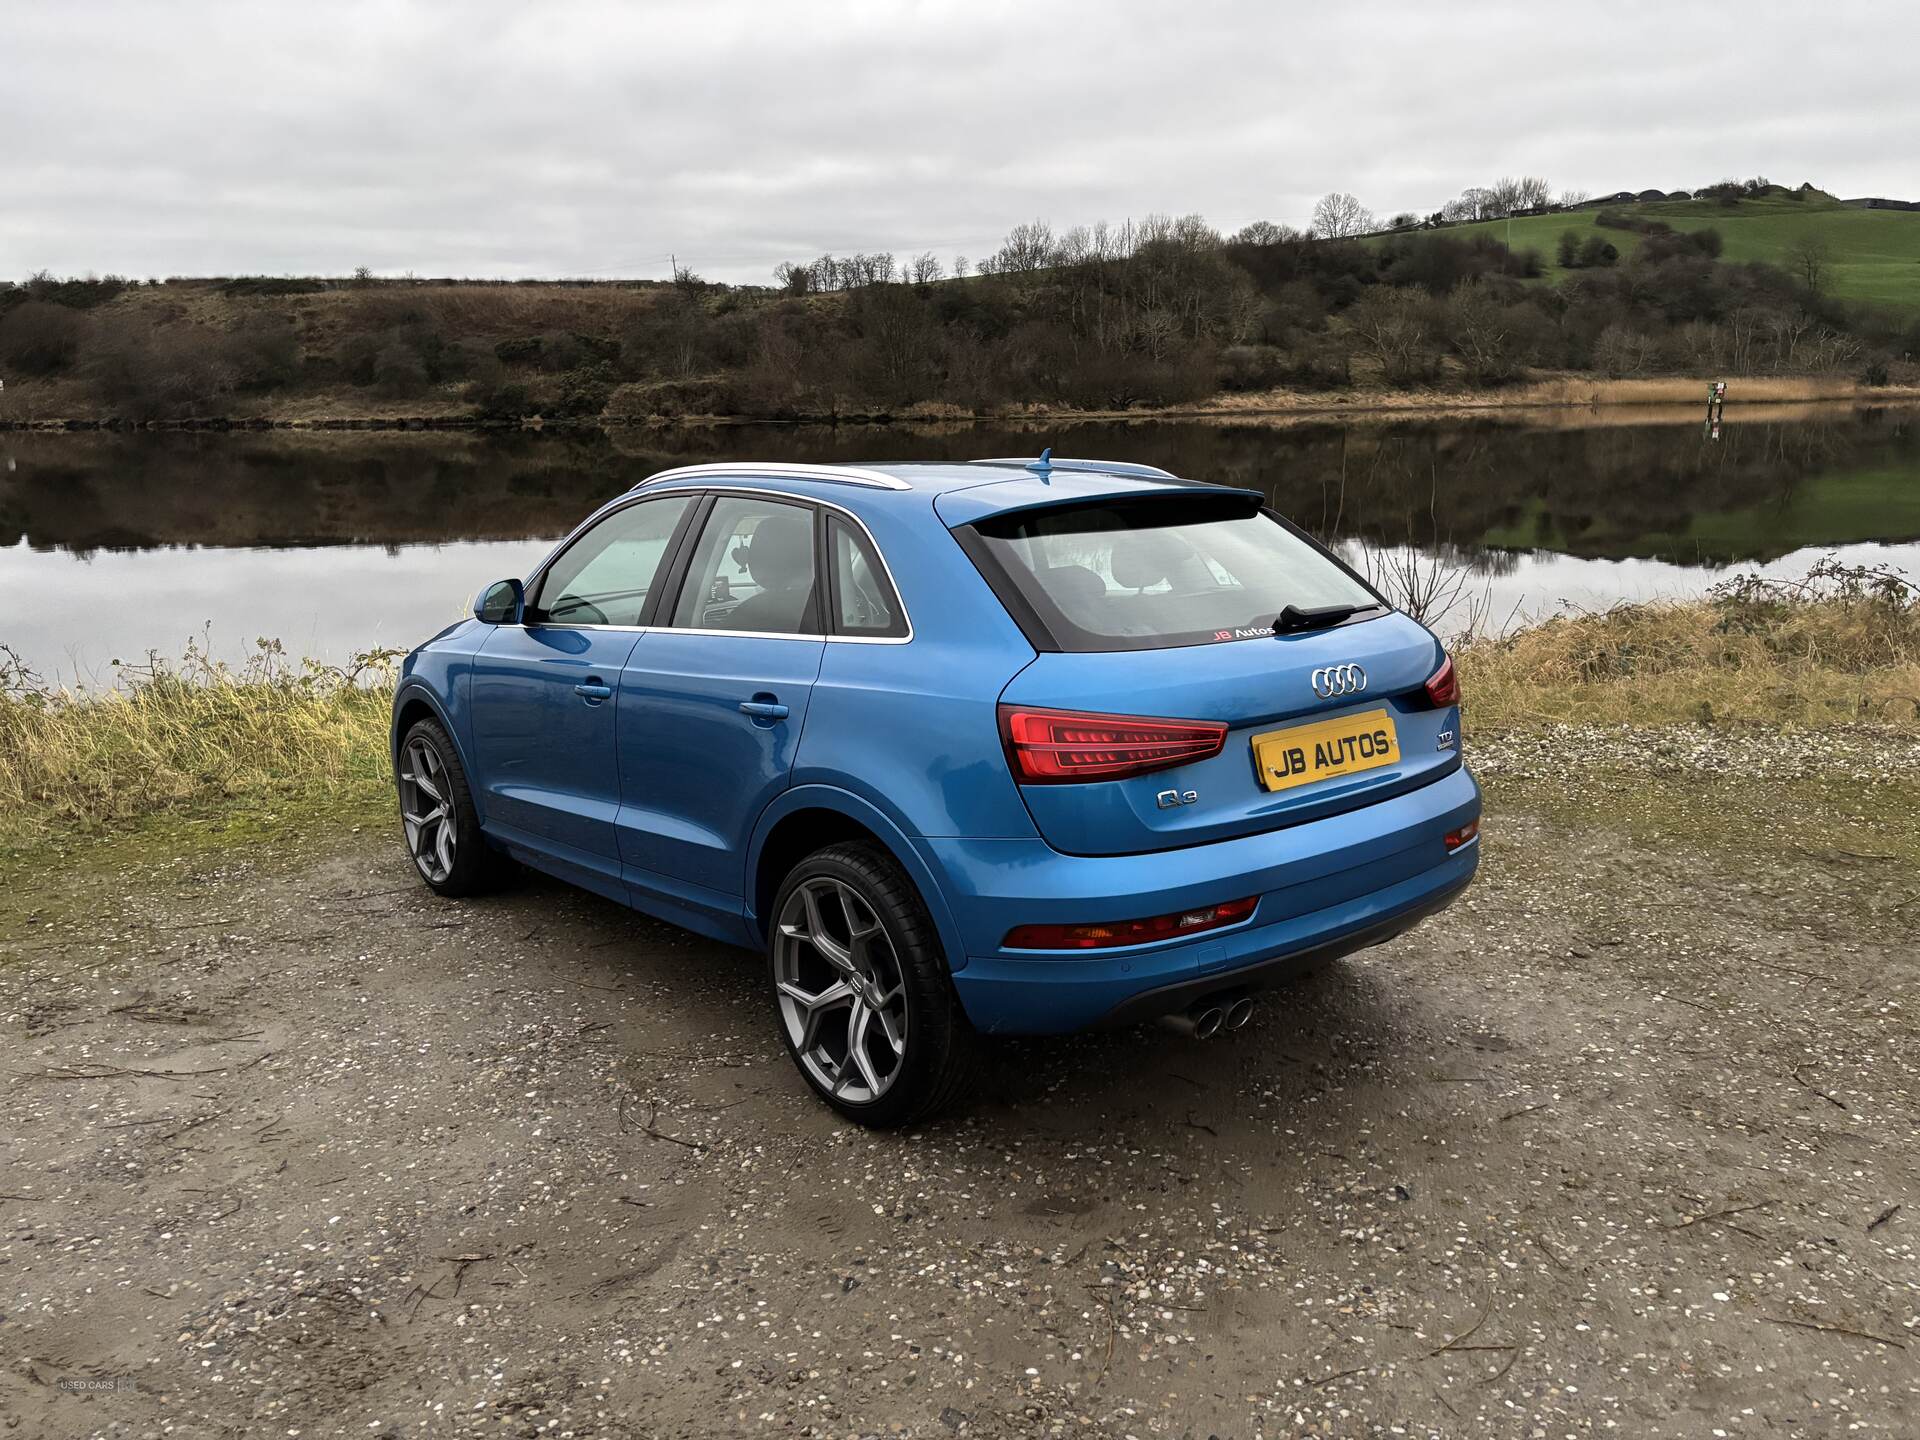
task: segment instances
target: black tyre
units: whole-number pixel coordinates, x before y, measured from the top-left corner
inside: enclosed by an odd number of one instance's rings
[[[772,908],[768,954],[776,1015],[782,1039],[807,1083],[835,1110],[864,1125],[890,1128],[926,1119],[955,1103],[967,1090],[973,1077],[976,1039],[955,995],[937,933],[914,886],[889,855],[870,843],[843,843],[813,853],[792,870],[781,885]]]
[[[404,835],[410,859],[426,884],[442,896],[459,897],[481,893],[497,885],[506,867],[505,859],[490,845],[481,831],[469,785],[455,747],[436,720],[422,719],[410,727],[402,739],[397,756],[396,779]]]

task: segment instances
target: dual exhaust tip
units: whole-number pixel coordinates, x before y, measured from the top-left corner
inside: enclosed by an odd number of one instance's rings
[[[1200,1040],[1209,1039],[1223,1032],[1237,1031],[1245,1027],[1254,1014],[1254,1002],[1250,995],[1229,993],[1215,996],[1197,1002],[1184,1011],[1176,1012],[1163,1017],[1163,1022],[1178,1033]]]

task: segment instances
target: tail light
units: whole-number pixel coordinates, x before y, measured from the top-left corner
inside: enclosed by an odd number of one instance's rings
[[[1063,783],[1116,780],[1209,758],[1222,751],[1229,726],[1221,722],[1172,720],[1025,708],[1002,704],[998,711],[1003,740],[1016,778],[1023,783]]]
[[[1443,838],[1445,846],[1448,851],[1456,850],[1478,837],[1481,824],[1477,818],[1457,829],[1447,832]]]
[[[1147,943],[1237,923],[1251,916],[1259,900],[1256,896],[1164,915],[1129,921],[1073,924],[1038,924],[1017,926],[1008,932],[1002,943],[1005,949],[1093,949]]]
[[[1448,708],[1460,704],[1460,688],[1453,661],[1449,657],[1444,659],[1439,669],[1423,683],[1430,704],[1435,708]]]

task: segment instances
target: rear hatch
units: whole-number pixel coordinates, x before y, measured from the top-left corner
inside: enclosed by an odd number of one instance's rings
[[[1254,834],[1370,804],[1439,779],[1458,766],[1458,709],[1435,702],[1427,687],[1446,659],[1430,632],[1392,609],[1333,556],[1235,491],[1167,491],[991,514],[955,532],[1040,652],[1001,694],[1002,737],[1039,833],[1058,851],[1086,855],[1140,853]],[[1127,720],[1196,722],[1190,730],[1125,725]],[[1166,755],[1197,752],[1201,757],[1154,769]]]

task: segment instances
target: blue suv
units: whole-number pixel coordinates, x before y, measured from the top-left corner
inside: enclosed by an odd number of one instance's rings
[[[656,475],[588,517],[529,578],[489,585],[465,618],[409,655],[394,701],[393,752],[406,844],[424,881],[443,896],[470,895],[492,882],[506,856],[707,936],[765,951],[778,1030],[802,1075],[826,1102],[863,1124],[898,1125],[932,1113],[963,1091],[978,1034],[1052,1033],[1163,1016],[1199,1035],[1245,1023],[1252,991],[1404,931],[1460,894],[1477,867],[1480,792],[1461,761],[1458,683],[1442,645],[1329,552],[1242,489],[1192,482],[1147,466],[1042,458],[852,467],[765,463],[695,465]]]

